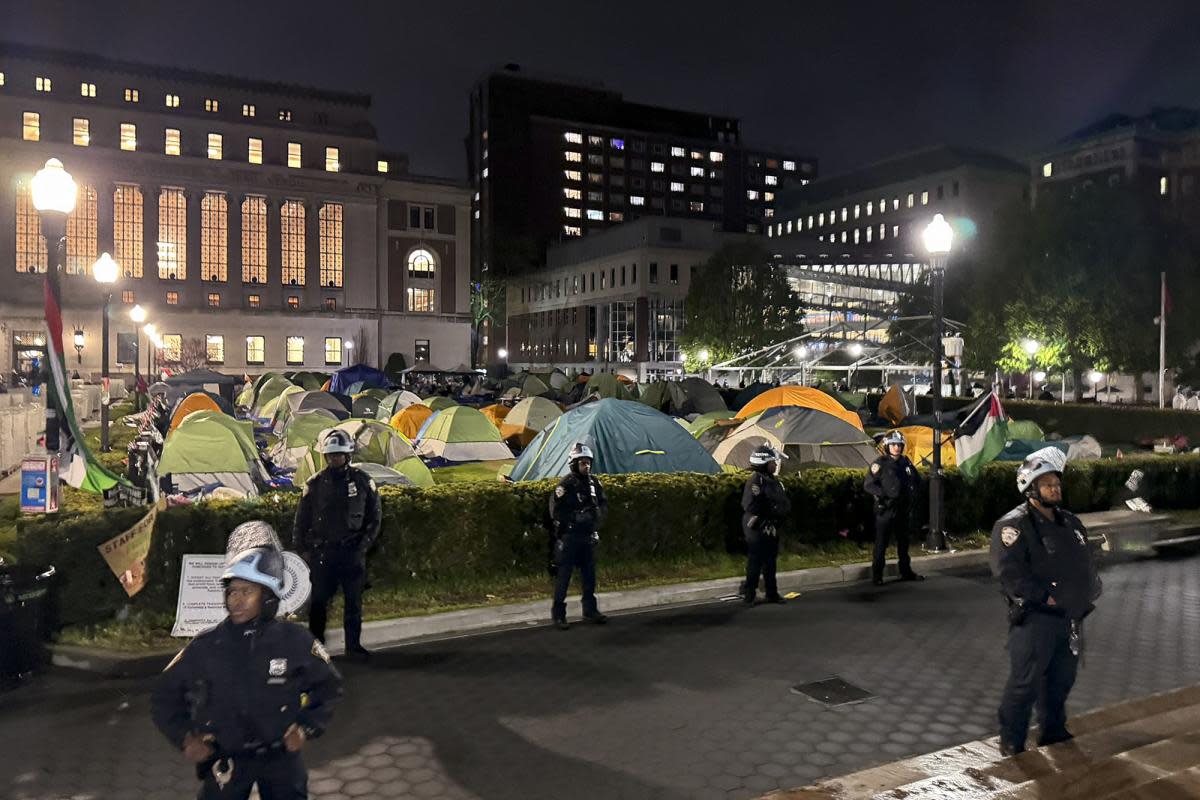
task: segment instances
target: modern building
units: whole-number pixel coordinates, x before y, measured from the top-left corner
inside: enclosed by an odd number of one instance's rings
[[[743,143],[740,121],[732,118],[628,102],[620,93],[598,86],[527,73],[515,64],[482,78],[472,91],[467,146],[469,179],[473,189],[472,274],[475,280],[507,278],[546,267],[545,248],[644,217],[698,219],[727,232],[760,233],[775,212],[777,194],[788,185],[799,185],[817,177],[816,159],[803,155],[751,147]],[[495,359],[503,335],[484,332],[489,361]]]
[[[369,96],[104,59],[84,54],[0,43],[0,220],[0,269],[14,281],[0,296],[0,357],[5,368],[22,372],[44,351],[42,277],[48,266],[47,246],[30,195],[30,178],[51,157],[62,161],[79,186],[77,206],[68,222],[62,291],[65,338],[83,332],[77,367],[82,374],[99,372],[102,294],[90,271],[99,253],[110,252],[122,275],[112,288],[111,363],[115,375],[132,373],[137,341],[146,342],[127,313],[135,304],[144,307],[162,345],[157,361],[167,365],[202,347],[205,362],[223,371],[252,374],[269,369],[330,369],[353,363],[383,364],[391,353],[450,366],[469,357],[469,191],[451,181],[408,175],[405,157],[381,153],[370,118]]]

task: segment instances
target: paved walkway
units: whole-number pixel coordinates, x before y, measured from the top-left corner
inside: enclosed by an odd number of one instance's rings
[[[606,628],[577,626],[567,632],[535,628],[416,644],[383,653],[369,667],[346,665],[347,695],[329,734],[309,748],[313,797],[587,798],[751,798],[990,736],[1005,668],[1003,606],[993,582],[982,575],[934,576],[922,585],[892,583],[880,590],[859,585],[805,593],[787,606],[744,609],[730,602],[619,616]],[[195,791],[189,769],[153,730],[148,717],[147,684],[58,673],[0,698],[0,797],[27,800],[58,798],[180,798]],[[1200,558],[1127,563],[1104,571],[1105,595],[1089,624],[1087,660],[1070,703],[1073,713],[1200,681]],[[826,707],[789,691],[794,685],[837,675],[875,695],[861,704]]]

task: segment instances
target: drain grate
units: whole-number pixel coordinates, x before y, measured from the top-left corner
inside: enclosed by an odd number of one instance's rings
[[[875,696],[873,693],[848,683],[839,677],[835,677],[810,683],[793,686],[791,692],[802,695],[827,706],[837,706],[862,702]]]

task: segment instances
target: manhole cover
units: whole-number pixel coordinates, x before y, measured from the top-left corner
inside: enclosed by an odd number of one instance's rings
[[[834,677],[825,680],[793,686],[791,692],[803,695],[817,702],[830,706],[858,703],[874,697],[872,693],[864,689],[850,684],[838,677]]]

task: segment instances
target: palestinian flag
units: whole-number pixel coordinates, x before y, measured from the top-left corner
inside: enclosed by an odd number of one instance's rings
[[[124,481],[97,462],[85,444],[73,407],[63,345],[61,307],[58,285],[52,283],[48,273],[44,282],[45,318],[49,351],[47,355],[50,376],[48,382],[49,398],[58,418],[61,445],[60,476],[71,486],[95,493],[100,493]]]
[[[1004,450],[1007,440],[1007,422],[1003,409],[994,391],[983,397],[967,415],[955,431],[954,445],[958,469],[966,481],[971,482],[977,478],[982,467],[993,460]]]

